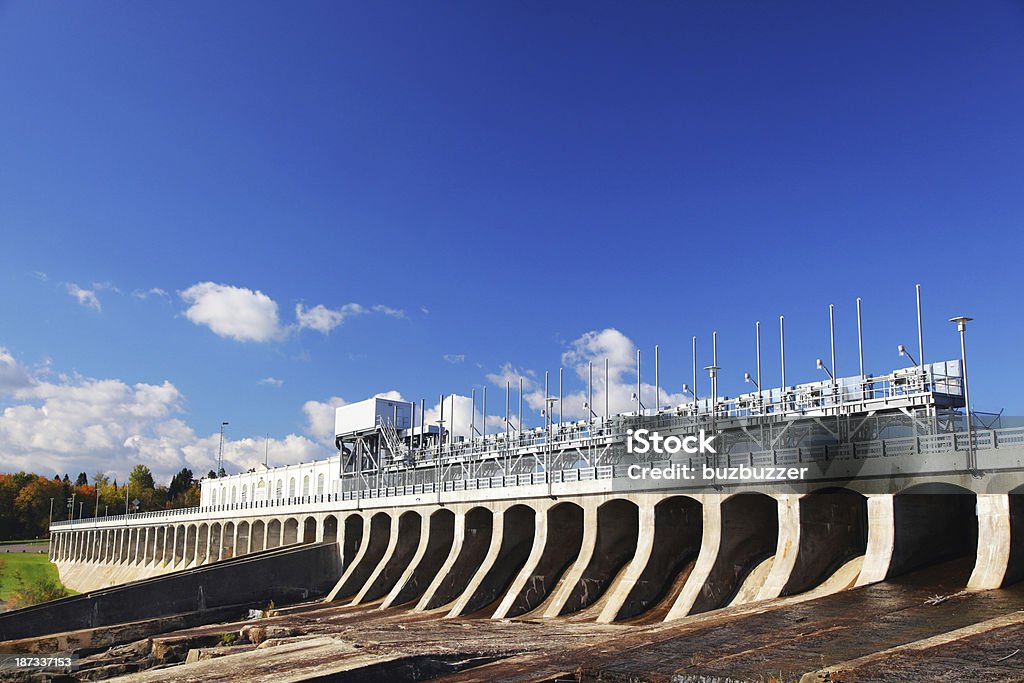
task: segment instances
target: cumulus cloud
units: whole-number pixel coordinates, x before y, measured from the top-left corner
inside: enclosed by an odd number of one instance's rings
[[[306,429],[308,434],[320,443],[334,447],[335,412],[336,408],[348,404],[346,400],[340,397],[333,396],[324,401],[309,400],[304,403],[303,408],[307,421]]]
[[[343,323],[347,317],[367,312],[363,306],[354,303],[346,304],[336,309],[331,309],[319,304],[309,309],[305,309],[302,303],[295,305],[295,313],[297,324],[300,329],[308,328],[326,334]]]
[[[300,303],[295,306],[296,323],[299,329],[312,329],[326,335],[341,324],[348,318],[353,316],[374,313],[396,318],[405,318],[404,311],[379,304],[371,307],[366,307],[357,303],[349,303],[333,309],[320,304],[308,309]]]
[[[17,391],[29,387],[34,383],[28,370],[19,364],[6,348],[0,346],[0,395],[8,394],[12,394]]]
[[[72,297],[76,298],[79,304],[88,308],[92,308],[97,311],[101,311],[102,309],[100,302],[97,297],[94,290],[85,289],[74,283],[66,283],[66,290]]]
[[[140,462],[150,467],[159,482],[166,482],[184,466],[201,476],[216,466],[220,431],[198,434],[181,419],[185,398],[171,382],[130,384],[118,379],[98,379],[75,375],[50,378],[43,373],[33,373],[4,349],[0,348],[0,392],[7,404],[0,415],[0,467],[7,471],[34,471],[43,475],[100,471],[124,480],[131,467]],[[328,457],[333,451],[302,435],[291,434],[268,442],[271,464],[284,464]],[[268,445],[263,436],[225,440],[225,467],[229,472],[243,471],[263,462]]]
[[[631,397],[636,390],[636,344],[616,328],[588,331],[569,343],[561,358],[562,363],[569,371],[563,378],[562,413],[563,419],[586,419],[590,412],[585,406],[590,400],[587,388],[593,362],[593,411],[603,416],[606,401],[611,414],[634,411],[637,406]],[[524,402],[537,413],[544,408],[545,398],[543,381],[532,371],[517,369],[507,362],[499,372],[485,375],[488,381],[503,389],[508,381],[515,391],[520,380],[524,380]],[[641,383],[641,398],[645,406],[653,408],[656,402],[655,393],[659,394],[661,406],[682,404],[688,398],[680,393],[673,394],[650,383]],[[549,392],[552,397],[558,397],[558,377],[556,368],[550,375]],[[607,382],[605,375],[605,360],[608,364]],[[557,415],[558,405],[553,404],[552,409]]]
[[[279,322],[277,303],[261,291],[210,282],[200,282],[179,293],[182,300],[191,305],[184,313],[190,321],[197,325],[205,325],[219,336],[242,341],[264,342],[280,337],[282,332]]]

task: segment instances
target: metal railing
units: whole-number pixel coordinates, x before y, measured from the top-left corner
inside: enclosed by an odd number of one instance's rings
[[[305,496],[269,499],[222,505],[205,506],[52,522],[51,529],[58,529],[80,525],[123,525],[147,520],[172,522],[182,517],[240,511],[256,511],[324,504],[461,491],[504,489],[554,483],[572,483],[625,477],[630,463],[556,470],[535,472],[497,476],[462,478],[397,486],[376,487]],[[781,466],[827,460],[862,459],[947,454],[967,451],[971,447],[966,431],[841,444],[728,453],[720,455],[721,465]],[[973,448],[978,451],[1006,448],[1024,448],[1024,426],[973,432]],[[691,457],[691,466],[704,460]]]

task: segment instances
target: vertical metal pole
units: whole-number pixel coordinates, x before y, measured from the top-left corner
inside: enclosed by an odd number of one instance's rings
[[[857,309],[858,346],[859,358],[859,366],[861,379],[864,377],[864,365],[863,346],[862,327],[861,304],[861,298],[857,297],[856,301]]]
[[[977,468],[976,457],[974,447],[973,429],[971,407],[969,397],[969,391],[966,353],[965,336],[966,321],[958,321],[958,327],[960,335],[965,405],[967,424],[969,468],[974,472]]]
[[[519,404],[518,415],[518,433],[521,438],[523,431],[523,378],[519,377],[519,387],[518,400]]]
[[[471,391],[471,423],[470,438],[471,444],[475,439],[475,387]]]
[[[439,424],[438,453],[438,459],[440,459],[444,440],[444,408],[443,393],[439,397]]]
[[[781,377],[783,393],[785,393],[786,385],[786,374],[785,349],[784,316],[780,315],[779,319],[780,339],[781,367]]]
[[[656,396],[655,403],[656,413],[660,411],[660,368],[659,349],[659,345],[655,344],[655,374]]]
[[[755,325],[756,349],[758,393],[759,403],[761,402],[762,394],[761,355],[761,346],[760,323],[758,320]]]
[[[563,368],[559,367],[559,389],[558,394],[559,414],[559,429],[560,431],[562,426],[563,420],[563,409],[562,405],[563,391]]]
[[[610,413],[610,389],[609,380],[610,376],[609,371],[609,360],[606,356],[605,363],[605,420],[608,420]]]
[[[697,398],[697,360],[696,356],[697,342],[697,336],[692,336],[692,361],[693,385],[692,389],[694,408],[694,415],[696,416],[698,407]]]
[[[917,320],[919,344],[919,355],[918,360],[922,369],[925,369],[925,360],[923,344],[923,323],[922,316],[921,293],[921,285],[917,283],[916,288]]]
[[[482,405],[482,415],[481,438],[485,442],[487,430],[487,387],[483,386]]]
[[[421,399],[421,424],[420,445],[422,446],[425,442],[426,437],[425,430],[425,399]]]
[[[451,402],[450,418],[451,425],[450,430],[449,449],[450,452],[454,445],[453,439],[455,435],[454,431],[455,427],[454,421],[455,415],[455,395],[454,392],[451,396]]]
[[[641,353],[639,349],[637,349],[636,356],[637,378],[637,388],[636,392],[637,400],[637,415],[641,415],[641,407],[642,403],[641,394]]]
[[[592,424],[593,408],[593,361],[590,359],[588,369],[588,412],[587,416],[588,424]]]
[[[712,387],[712,415],[714,416],[717,412],[717,370],[711,373]],[[712,365],[717,368],[717,331],[713,331],[713,336],[712,340],[713,344],[713,361]]]
[[[830,303],[829,307],[830,329],[831,359],[832,383],[836,385],[836,377],[838,377],[838,370],[836,366],[835,338],[834,319],[834,305]]]
[[[509,435],[509,415],[510,393],[510,382],[508,379],[506,382],[505,412],[504,416],[505,420],[505,433],[506,445]]]
[[[550,431],[549,427],[550,421],[550,401],[548,400],[550,396],[549,391],[549,372],[545,370],[545,396],[543,412],[545,420],[545,442],[546,444],[550,437]]]

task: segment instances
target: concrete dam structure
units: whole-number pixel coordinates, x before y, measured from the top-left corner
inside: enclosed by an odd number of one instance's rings
[[[470,439],[453,437],[443,412],[435,424],[425,424],[423,406],[380,398],[338,408],[336,424],[338,455],[327,460],[203,480],[201,507],[54,523],[50,550],[65,585],[84,592],[298,544],[328,544],[339,559],[326,600],[429,612],[440,617],[567,618],[609,623],[653,623],[781,596],[819,596],[877,582],[955,557],[974,558],[969,590],[997,589],[1024,578],[1024,429],[964,416],[965,384],[960,360],[916,366],[877,376],[865,375],[758,391],[731,398],[717,396],[715,366],[711,366],[712,397],[672,407],[645,407],[637,394],[635,412],[598,415],[590,402],[591,419],[568,422],[550,407],[562,397],[549,397],[543,427],[518,430],[509,418],[510,388],[506,390],[504,431],[482,434],[473,426]],[[638,436],[656,434],[666,449],[638,448]],[[705,452],[694,452],[701,433],[711,435]]]

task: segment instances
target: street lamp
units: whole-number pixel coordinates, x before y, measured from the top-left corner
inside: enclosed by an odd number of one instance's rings
[[[223,462],[223,452],[224,432],[224,428],[230,423],[223,421],[220,426],[220,436],[218,456],[218,467],[217,476],[220,477],[224,474],[222,462]]]
[[[754,384],[755,388],[760,389],[759,383],[754,379],[752,377],[749,372],[744,372],[744,381],[750,383]]]
[[[968,442],[969,468],[974,472],[977,468],[974,449],[973,430],[969,392],[965,337],[966,324],[974,319],[962,315],[950,319],[950,322],[956,323],[960,337],[961,349],[961,357],[963,377],[963,386],[968,437]]]
[[[646,408],[642,401],[636,392],[631,393],[631,401],[635,401],[638,405],[638,414],[641,414]]]
[[[824,363],[822,359],[818,358],[816,361],[816,368],[825,371],[834,383],[834,375]]]
[[[918,368],[918,364],[910,353],[903,344],[899,344],[897,349],[898,353],[901,357],[908,357],[914,366]]]

